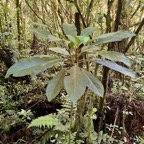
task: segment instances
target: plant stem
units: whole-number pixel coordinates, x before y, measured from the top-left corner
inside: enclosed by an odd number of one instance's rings
[[[79,134],[82,127],[82,124],[83,120],[82,120],[85,110],[85,105],[87,93],[88,89],[86,89],[85,93],[79,102],[78,102],[77,106],[76,119],[75,117],[76,121],[75,126],[75,131],[77,132],[76,136],[78,140],[79,137]]]
[[[92,118],[93,108],[94,94],[92,94],[92,97],[91,95],[88,109],[88,126],[87,124],[88,128],[87,126],[88,132],[87,144],[92,144],[91,134],[92,130]]]
[[[70,124],[69,137],[69,144],[71,144],[71,139],[72,127],[73,119],[72,118],[73,108],[73,104],[72,102],[71,106],[70,119]]]
[[[104,67],[103,70],[104,72],[102,80],[102,83],[104,87],[104,91],[105,89],[103,97],[100,98],[99,111],[100,116],[103,116],[103,111],[105,102],[107,89],[108,77],[109,71],[110,69],[106,67]]]

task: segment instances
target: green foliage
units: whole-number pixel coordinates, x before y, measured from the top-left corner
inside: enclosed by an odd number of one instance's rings
[[[5,93],[5,87],[1,85],[0,86],[0,90],[1,97],[2,99],[2,95],[3,97]]]
[[[31,122],[29,126],[28,127],[36,126],[41,128],[42,127],[46,128],[44,127],[46,127],[50,128],[59,124],[59,123],[58,119],[54,117],[55,116],[51,114],[49,115],[39,117]]]
[[[96,28],[92,27],[88,27],[82,30],[80,35],[83,36],[88,36],[92,34],[96,31]]]
[[[136,143],[143,144],[144,142],[144,137],[142,136],[143,137],[139,136],[135,136],[134,140]]]
[[[22,104],[23,103],[23,99],[22,97],[20,98],[17,96],[20,95],[21,92],[26,91],[26,89],[18,83],[19,84],[15,84],[13,87],[12,83],[7,83],[9,84],[0,85],[0,108],[2,112],[6,111],[7,110],[16,110],[18,105]],[[10,93],[11,89],[13,90],[13,94]]]
[[[68,94],[71,101],[75,103],[75,101],[76,103],[79,98],[80,100],[80,97],[84,94],[86,86],[86,82],[85,77],[81,70],[80,69],[76,64],[75,66],[74,66],[68,71],[70,75],[65,77],[64,81],[65,85],[65,88]]]
[[[122,62],[126,65],[129,66],[131,66],[131,63],[129,59],[122,53],[117,52],[113,51],[109,51],[103,50],[97,53],[101,56],[103,57],[101,58],[107,59],[112,61],[116,61],[117,63],[117,61]]]
[[[8,32],[2,32],[4,33],[0,33],[0,40],[2,40],[9,36],[12,36],[12,33]]]
[[[94,76],[89,72],[84,70],[85,69],[82,70],[85,76],[87,85],[89,89],[93,91],[96,95],[101,96],[103,96],[104,90],[102,83]]]
[[[40,37],[45,40],[46,39],[47,41],[49,34],[50,36],[50,32],[42,29],[31,28],[30,30],[34,33]]]
[[[66,49],[58,47],[53,47],[55,48],[49,48],[49,50],[50,50],[57,53],[68,56],[69,54],[69,53]]]
[[[63,65],[62,60],[69,64],[69,58],[71,62],[71,64],[69,65],[75,65],[69,67],[70,71],[66,69],[69,75],[64,78],[65,73],[64,74],[64,70],[59,74],[52,80],[47,88],[47,96],[49,100],[49,101],[55,98],[58,93],[59,93],[61,88],[62,88],[63,78],[65,84],[65,88],[72,102],[77,102],[81,97],[84,93],[87,85],[96,95],[103,96],[103,91],[104,93],[103,87],[100,81],[92,75],[89,73],[83,70],[83,72],[82,73],[81,69],[78,64],[81,59],[79,59],[80,54],[82,57],[83,53],[84,52],[77,52],[78,46],[83,43],[86,47],[88,41],[93,41],[98,40],[98,44],[102,44],[108,42],[119,41],[125,38],[131,37],[135,35],[131,32],[125,31],[127,32],[118,32],[100,35],[101,36],[96,37],[91,40],[87,36],[93,33],[95,29],[96,28],[89,27],[83,30],[81,34],[83,36],[77,36],[76,28],[74,24],[63,24],[63,28],[64,32],[72,43],[74,44],[75,48],[68,52],[66,49],[57,47],[55,48],[50,48],[50,50],[55,52],[58,53],[63,54],[66,56],[64,58],[60,58],[43,55],[44,56],[36,56],[29,58],[21,60],[10,68],[7,73],[6,76],[7,77],[12,74],[15,76],[20,76],[38,74],[38,73],[46,70],[54,65],[59,64]],[[98,63],[108,67],[129,76],[134,77],[135,77],[135,74],[130,70],[117,64],[112,61],[118,61],[122,62],[127,65],[130,66],[130,61],[121,53],[109,51],[101,51],[97,53],[100,55],[104,58],[111,60],[111,61],[100,59],[91,58],[85,59],[85,61],[89,60],[89,61]],[[43,31],[38,29],[38,30],[34,29],[34,32],[41,36],[45,34],[45,37],[49,36],[54,37]],[[88,47],[88,51],[92,48],[90,44],[90,47]],[[95,44],[95,42],[91,45],[96,45],[97,41]],[[53,41],[57,42],[57,38]]]
[[[36,124],[32,124],[33,122],[31,123],[29,127],[31,126],[44,127],[48,127],[48,129],[49,130],[44,130],[44,132],[43,136],[39,142],[36,143],[44,144],[49,142],[51,143],[58,144],[62,143],[66,144],[70,143],[71,144],[76,144],[74,143],[80,144],[86,142],[87,142],[88,135],[88,131],[87,127],[88,121],[87,114],[83,116],[84,121],[83,122],[83,130],[80,134],[80,136],[78,140],[76,137],[76,132],[74,131],[70,131],[70,123],[75,121],[75,118],[74,120],[76,110],[74,107],[73,112],[73,116],[72,120],[70,117],[71,109],[72,107],[71,102],[66,99],[64,100],[63,105],[62,104],[63,108],[58,110],[57,115],[49,115],[36,119],[37,121],[37,123],[34,119],[35,123]],[[116,138],[113,137],[102,131],[98,132],[98,133],[93,130],[93,126],[91,129],[91,136],[92,144],[100,144],[104,143],[111,144],[115,143],[124,144],[124,142],[116,139]],[[111,131],[113,127],[110,125],[106,127]],[[121,132],[118,128],[119,127],[115,126],[115,130]],[[49,129],[49,128],[53,127],[53,129]],[[72,128],[73,130],[73,126],[74,126],[73,124]],[[93,119],[92,117],[91,121]]]
[[[49,83],[46,89],[46,94],[48,98],[49,101],[53,100],[58,94],[60,91],[62,87],[64,82],[65,70],[64,69],[60,71]]]
[[[6,112],[5,113],[0,115],[0,122],[1,128],[0,126],[1,134],[5,133],[9,133],[11,130],[13,128],[17,126],[21,126],[25,124],[26,123],[23,119],[19,118],[19,113],[18,115],[17,111],[13,110],[6,110]]]
[[[22,117],[23,120],[31,120],[33,116],[33,112],[32,114],[31,110],[25,111],[27,110],[22,109],[20,110],[22,111],[18,112],[18,115]]]
[[[112,69],[121,73],[125,75],[129,76],[133,78],[136,78],[136,74],[132,71],[126,68],[121,66],[114,62],[106,60],[99,59],[95,59],[97,60],[93,60],[96,61],[98,63],[110,68],[111,69]]]
[[[76,28],[74,24],[68,24],[64,23],[62,26],[63,28],[63,32],[64,30],[65,35],[77,36],[77,32]]]
[[[93,45],[97,45],[106,43],[111,42],[120,41],[126,38],[129,38],[134,36],[136,35],[132,32],[128,31],[117,31],[119,32],[114,32],[106,34],[103,34],[92,39],[92,41],[96,40],[97,41],[92,44]]]
[[[104,91],[103,85],[94,74],[93,70],[90,72],[89,66],[94,63],[97,63],[119,72],[134,78],[136,77],[135,73],[128,69],[119,65],[115,62],[123,62],[125,65],[130,66],[130,60],[121,53],[110,51],[106,51],[98,50],[96,45],[110,42],[119,41],[125,38],[136,36],[131,32],[119,32],[104,34],[94,38],[90,40],[90,36],[95,30],[95,28],[89,27],[83,30],[80,36],[77,35],[76,28],[74,24],[66,24],[66,23],[62,25],[65,36],[62,36],[67,40],[63,40],[52,35],[40,29],[35,29],[32,31],[42,38],[46,39],[50,42],[54,42],[60,46],[62,41],[66,48],[62,48],[58,46],[50,48],[48,50],[53,51],[56,56],[48,55],[36,56],[21,60],[8,69],[6,76],[8,78],[11,74],[14,76],[35,75],[48,69],[54,66],[60,65],[57,74],[50,80],[48,85],[46,89],[46,94],[49,101],[53,101],[60,92],[64,84],[64,88],[67,94],[70,101],[67,108],[68,111],[65,111],[65,106],[63,114],[63,109],[59,111],[57,115],[55,116],[51,114],[49,115],[40,117],[32,121],[29,127],[35,126],[40,127],[47,128],[45,127],[52,128],[45,135],[44,139],[44,143],[48,140],[54,143],[68,143],[68,144],[85,142],[92,143],[98,142],[98,144],[104,142],[111,143],[116,142],[114,138],[109,136],[101,131],[97,134],[94,130],[92,122],[93,118],[93,95],[91,96],[87,95],[88,87],[95,95],[103,97]],[[96,51],[96,55],[91,55],[91,49],[94,49]],[[86,114],[84,114],[85,106],[88,108]],[[75,111],[74,109],[74,104],[78,105]],[[88,98],[90,102],[87,103],[85,98]],[[82,116],[84,116],[86,120],[82,120]],[[23,116],[28,115],[23,112]],[[54,133],[51,136],[51,130]],[[97,57],[101,56],[101,59],[97,58]],[[84,126],[83,133],[81,131]],[[77,122],[77,116],[79,121]],[[80,121],[82,123],[78,123]],[[56,43],[61,42],[58,44]]]
[[[14,1],[2,0],[0,3],[0,62],[1,68],[0,75],[0,128],[1,132],[0,139],[7,140],[1,143],[11,143],[15,144],[30,143],[39,143],[44,144],[48,143],[61,144],[80,144],[84,143],[89,144],[106,143],[121,143],[117,138],[125,141],[129,140],[135,143],[143,143],[143,137],[136,136],[138,127],[134,126],[131,132],[127,122],[130,118],[134,116],[134,123],[142,119],[143,113],[139,112],[143,99],[144,86],[143,77],[143,23],[143,4],[144,0],[136,1],[138,0],[119,1],[119,4],[115,1],[103,1],[85,0],[77,1],[79,0],[37,1],[20,1],[18,0]],[[40,130],[36,127],[28,129],[24,128],[32,118],[30,109],[34,112],[35,116],[45,113],[52,113],[51,109],[55,111],[55,104],[57,108],[58,101],[58,108],[55,117],[60,123],[50,128],[45,127]],[[103,131],[95,132],[93,126],[100,129],[104,127],[105,122],[112,122],[117,105],[119,109],[118,118],[116,113],[114,122],[119,124],[122,114],[123,122],[123,126],[126,131],[127,135],[123,134],[119,137],[120,128],[114,125],[109,127],[111,130],[107,131],[107,128]],[[13,68],[10,68],[6,76],[9,79],[4,79],[4,75],[7,68],[5,64],[10,62],[9,48],[12,53],[12,62],[17,62]],[[41,54],[59,60],[56,63],[45,59],[41,61],[39,58]],[[19,77],[19,76],[29,75],[30,84],[22,83],[23,78],[14,78],[13,76]],[[132,66],[129,59],[124,54],[113,51],[114,50],[125,51],[126,47],[130,48],[126,55],[133,61]],[[122,73],[122,75],[119,75],[110,69],[110,73],[105,73],[105,66]],[[101,99],[104,99],[103,108],[103,114],[97,115],[100,111],[97,105],[101,106]],[[112,115],[105,114],[105,107],[110,106]],[[123,40],[123,39],[135,36],[135,34],[127,30],[131,30],[136,32],[136,36],[130,40]],[[127,68],[130,67],[137,73],[139,77],[135,79],[135,74]],[[29,57],[38,54],[37,60]],[[121,98],[125,100],[121,110]],[[104,90],[101,79],[105,87],[107,83],[108,88]],[[67,77],[71,83],[68,85],[66,84]],[[133,79],[124,76],[123,74],[130,75]],[[15,135],[19,140],[14,143]],[[4,46],[8,46],[8,49],[3,51]],[[29,58],[21,61],[19,59],[27,57]],[[59,102],[64,104],[59,108]],[[92,121],[98,117],[96,123]],[[76,89],[72,88],[74,82]],[[106,32],[112,32],[114,33],[103,34]],[[107,42],[115,42],[108,45]],[[116,31],[124,29],[127,31]],[[106,74],[110,78],[105,78]],[[104,82],[104,77],[107,81],[108,82]],[[129,115],[132,111],[133,116]],[[48,67],[45,65],[48,61]],[[46,96],[44,91],[46,87]],[[76,91],[69,90],[71,88]],[[116,102],[112,103],[116,98]],[[111,51],[108,51],[108,46]],[[79,34],[77,36],[77,29]],[[47,98],[49,102],[45,101]],[[114,134],[112,131],[114,128]],[[122,40],[121,42],[116,42]]]
[[[124,142],[118,140],[113,137],[109,136],[108,134],[103,132],[103,131],[98,132],[100,133],[93,132],[91,137],[92,141],[92,144],[104,144],[102,143],[107,144],[114,144],[112,143],[124,144]],[[87,138],[87,133],[82,133],[81,136]]]
[[[30,30],[37,35],[43,40],[47,40],[51,42],[54,42],[52,41],[57,42],[62,41],[62,39],[56,37],[50,34],[50,32],[46,30],[41,29],[31,28]]]
[[[8,77],[12,74],[14,75],[12,76],[18,77],[28,75],[35,75],[43,71],[44,71],[49,68],[56,64],[60,63],[62,60],[62,59],[55,57],[50,57],[46,55],[42,55],[40,56],[36,56],[29,58],[20,60],[19,62],[15,64],[7,71],[6,78]]]
[[[71,107],[72,103],[63,96],[64,101],[63,102],[62,109],[58,109],[57,112],[58,110],[57,114],[52,115],[52,114],[41,117],[38,118],[32,121],[29,126],[30,127],[36,126],[37,127],[43,128],[43,134],[42,132],[43,137],[36,143],[44,144],[49,142],[50,143],[58,144],[62,143],[66,143],[71,142],[71,144],[73,144],[75,140],[76,135],[75,131],[73,134],[73,132],[69,133],[70,131],[70,121],[71,121],[70,117]],[[73,115],[76,110],[73,109]]]

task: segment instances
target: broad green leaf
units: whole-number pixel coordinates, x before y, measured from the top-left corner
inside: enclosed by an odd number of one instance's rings
[[[77,36],[67,35],[68,39],[76,45],[78,46],[82,43],[81,42]]]
[[[135,36],[136,35],[132,32],[128,31],[116,31],[118,32],[106,33],[108,34],[103,34],[92,39],[93,40],[91,41],[98,40],[91,45],[97,45],[106,43],[111,42],[120,41],[126,38],[127,38]]]
[[[82,70],[86,78],[88,88],[93,91],[96,95],[101,96],[103,96],[104,92],[104,89],[102,83],[94,76],[89,72],[83,69]]]
[[[65,35],[69,35],[76,36],[77,35],[77,31],[75,25],[73,24],[69,24],[65,23],[62,25]]]
[[[81,33],[81,36],[87,36],[91,35],[95,30],[96,32],[96,28],[92,27],[88,27],[84,29],[83,29]]]
[[[55,42],[59,41],[63,41],[63,40],[52,35],[51,35],[49,31],[41,29],[31,28],[33,29],[30,29],[33,33],[38,34],[36,35],[45,40],[51,41],[50,42],[54,41]]]
[[[129,59],[122,53],[117,52],[113,51],[107,51],[103,50],[97,53],[102,56],[104,58],[108,59],[112,61],[119,61],[124,63],[125,65],[130,66],[131,64]]]
[[[47,38],[49,42],[56,42],[63,41],[63,40],[52,35],[48,35],[48,38]]]
[[[97,60],[93,60],[96,62],[110,68],[111,69],[112,69],[121,73],[125,75],[129,76],[133,78],[136,78],[136,74],[132,71],[126,68],[121,66],[114,62],[108,61],[109,60],[95,59]]]
[[[34,33],[41,38],[46,40],[47,38],[48,40],[48,36],[51,35],[49,31],[41,29],[33,28],[29,29]]]
[[[90,45],[89,45],[87,46],[82,47],[81,52],[87,52],[92,53],[90,52],[94,53],[94,51],[96,55],[96,51],[97,53],[100,49],[101,51],[101,48],[97,46],[92,45],[94,46]]]
[[[70,75],[65,77],[64,80],[65,88],[69,96],[70,100],[74,103],[76,103],[78,99],[80,99],[82,95],[83,95],[85,91],[86,85],[85,75],[83,73],[77,65],[73,66],[69,71]]]
[[[48,100],[48,101],[52,101],[59,93],[63,85],[65,74],[65,70],[64,69],[60,71],[49,83],[46,89],[46,93]]]
[[[12,76],[18,77],[28,75],[35,75],[53,66],[54,65],[59,63],[62,62],[62,59],[54,57],[50,57],[46,55],[42,55],[40,56],[36,56],[20,60],[20,61],[16,63],[8,69],[7,73],[5,77],[7,78],[8,77],[12,74],[14,75]]]
[[[76,36],[80,41],[81,43],[79,44],[84,44],[84,45],[91,39],[87,36]]]
[[[68,39],[72,42],[78,46],[81,44],[86,44],[88,42],[90,38],[86,36],[77,36],[67,35]]]
[[[50,48],[48,49],[57,53],[59,53],[65,55],[69,55],[69,53],[66,49],[57,47],[53,47],[55,48]]]

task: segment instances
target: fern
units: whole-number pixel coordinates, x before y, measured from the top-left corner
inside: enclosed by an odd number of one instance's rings
[[[51,114],[49,115],[39,117],[31,122],[29,126],[28,127],[28,128],[34,126],[42,128],[40,127],[42,127],[46,128],[45,127],[51,128],[52,127],[60,124],[57,118],[55,117],[53,117],[55,116]]]
[[[57,140],[57,137],[62,134],[58,131],[51,130],[49,131],[43,135],[39,142],[39,144],[50,144],[54,143],[55,144]]]
[[[73,110],[72,107],[72,103],[67,97],[62,94],[63,103],[62,106],[64,108],[60,109],[57,109],[57,117],[61,123],[65,125],[70,122],[70,114],[72,110],[73,112],[73,123],[75,119],[76,109],[76,105],[73,105]]]
[[[73,116],[72,121],[73,119],[72,125],[73,126],[75,119],[76,105],[73,105],[73,108],[71,101],[65,98],[64,99],[62,106],[64,108],[56,110],[58,111],[56,115],[52,114],[44,116],[39,117],[31,122],[29,126],[28,127],[36,126],[37,127],[42,128],[48,127],[46,128],[51,128],[53,129],[49,129],[46,133],[42,134],[42,137],[36,142],[39,144],[46,144],[50,143],[59,144],[66,144],[70,143],[71,144],[75,144],[76,137],[76,133],[70,131],[70,114],[72,110],[72,113]],[[77,143],[79,144],[80,142],[78,141]]]

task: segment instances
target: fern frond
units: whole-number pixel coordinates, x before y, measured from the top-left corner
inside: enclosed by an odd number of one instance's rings
[[[64,125],[62,124],[54,126],[56,127],[53,129],[61,132],[66,132],[64,133],[69,132],[70,127],[70,123],[68,123]]]
[[[64,100],[62,106],[65,110],[65,111],[70,112],[71,112],[71,108],[73,107],[73,111],[76,111],[77,105],[76,104],[72,104],[72,101],[70,100],[66,97],[64,97]]]
[[[49,131],[43,135],[41,139],[40,140],[41,143],[39,144],[48,144],[52,142],[50,141],[56,141],[57,139],[57,135],[59,135],[59,131],[49,130],[51,131]]]
[[[52,127],[60,124],[57,118],[55,117],[53,117],[55,116],[51,114],[49,115],[39,117],[31,122],[29,126],[28,127],[28,128],[34,126],[42,128],[40,127],[42,127],[46,128],[45,127],[51,128]]]

